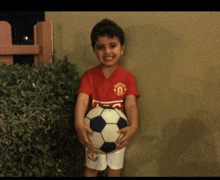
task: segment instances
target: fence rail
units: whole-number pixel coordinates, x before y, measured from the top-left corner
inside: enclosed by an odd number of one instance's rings
[[[0,55],[12,55],[10,54],[17,55],[25,55],[29,54],[38,55],[39,53],[39,45],[12,45],[8,46],[6,45],[4,46],[0,46]]]
[[[34,45],[12,45],[12,37],[11,26],[8,22],[4,21],[0,21],[0,61],[4,62],[9,65],[14,63],[13,62],[13,55],[22,55],[33,54],[35,57],[35,64],[37,67],[42,61],[44,65],[47,65],[52,57],[53,50],[52,25],[50,22],[38,22],[34,27]]]

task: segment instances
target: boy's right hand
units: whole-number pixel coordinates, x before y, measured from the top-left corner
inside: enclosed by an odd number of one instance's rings
[[[92,137],[94,133],[93,133],[92,129],[91,129],[87,126],[86,125],[82,125],[82,126],[76,128],[77,133],[78,137],[80,143],[84,145],[86,147],[90,149],[93,149],[94,147],[93,143],[90,141],[88,136],[91,135]]]

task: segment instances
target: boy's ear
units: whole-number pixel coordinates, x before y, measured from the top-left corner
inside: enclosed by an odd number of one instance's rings
[[[125,45],[122,45],[121,48],[121,55],[123,55],[125,51]]]

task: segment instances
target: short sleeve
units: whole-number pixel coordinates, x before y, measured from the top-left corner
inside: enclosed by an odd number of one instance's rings
[[[137,89],[135,78],[132,74],[129,74],[127,77],[127,90],[126,95],[134,95],[138,97],[140,96],[140,95]]]
[[[91,85],[89,81],[89,73],[87,72],[85,72],[82,77],[81,79],[81,83],[79,89],[77,90],[77,94],[80,93],[85,93],[89,95],[90,97],[91,93]]]

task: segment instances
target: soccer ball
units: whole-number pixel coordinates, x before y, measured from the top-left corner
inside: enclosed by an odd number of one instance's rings
[[[94,149],[93,150],[94,152],[103,154],[106,153],[113,152],[117,151],[116,148],[115,142],[122,138],[124,134],[120,134],[119,135],[118,130],[127,126],[128,125],[128,121],[125,115],[119,110],[115,108],[107,106],[102,106],[104,107],[97,107],[90,110],[84,119],[84,123],[93,130],[94,134],[93,136],[88,135],[90,140],[94,145]]]

